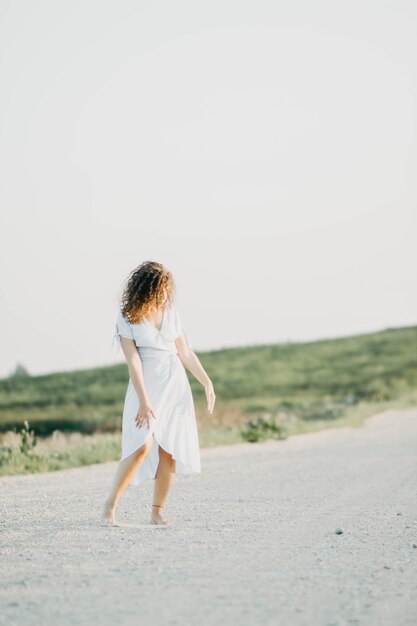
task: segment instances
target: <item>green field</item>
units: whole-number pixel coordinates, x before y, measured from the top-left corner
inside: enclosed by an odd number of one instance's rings
[[[206,411],[204,391],[199,383],[188,373],[196,408],[201,447],[241,441],[258,441],[269,437],[284,438],[289,435],[334,426],[359,425],[364,418],[387,408],[417,405],[417,326],[347,337],[310,342],[260,345],[196,353],[214,383],[217,404],[212,415]],[[47,471],[80,465],[118,459],[120,455],[120,435],[124,397],[128,382],[128,369],[125,363],[112,366],[40,376],[11,377],[0,380],[0,475],[38,471]]]

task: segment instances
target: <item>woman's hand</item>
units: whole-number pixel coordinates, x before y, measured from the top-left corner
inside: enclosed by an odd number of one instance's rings
[[[215,395],[213,385],[211,381],[204,386],[207,402],[207,407],[209,412],[212,413],[214,407],[215,401],[216,396]]]
[[[146,401],[146,402],[140,404],[135,420],[138,428],[142,426],[145,421],[147,421],[148,427],[150,430],[150,419],[151,415],[156,419],[153,408],[150,402]]]

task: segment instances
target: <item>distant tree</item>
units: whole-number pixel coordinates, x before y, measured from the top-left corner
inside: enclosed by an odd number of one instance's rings
[[[25,377],[29,377],[30,375],[26,368],[22,365],[23,364],[18,363],[14,371],[10,376],[11,378],[15,378],[19,377],[20,378]]]

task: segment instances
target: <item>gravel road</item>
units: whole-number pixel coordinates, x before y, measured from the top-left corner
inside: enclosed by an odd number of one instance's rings
[[[201,450],[202,474],[195,476],[176,476],[164,513],[171,523],[168,527],[149,524],[153,480],[139,487],[129,486],[118,507],[116,527],[101,525],[101,511],[117,464],[113,462],[51,473],[0,478],[1,521],[0,625],[103,625],[232,625],[337,626],[346,624],[404,626],[417,624],[417,409],[391,410],[369,418],[361,428],[340,428],[291,437],[287,440],[219,447]]]

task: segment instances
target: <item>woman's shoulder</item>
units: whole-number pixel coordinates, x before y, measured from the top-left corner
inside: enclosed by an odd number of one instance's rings
[[[169,315],[170,319],[171,319],[174,321],[176,321],[179,317],[180,316],[177,304],[175,302],[168,307]]]
[[[121,308],[119,308],[116,317],[116,321],[126,324],[132,327],[141,326],[144,322],[134,323],[130,322],[123,312]],[[167,316],[172,317],[174,320],[178,314],[176,303],[175,302],[168,305],[165,310],[167,314]]]
[[[134,328],[137,324],[130,322],[128,318],[124,315],[123,311],[120,307],[117,312],[116,318],[116,322],[129,327]]]
[[[125,322],[129,324],[131,324],[130,323],[127,317],[125,317],[121,308],[119,308],[116,315],[117,319]]]

